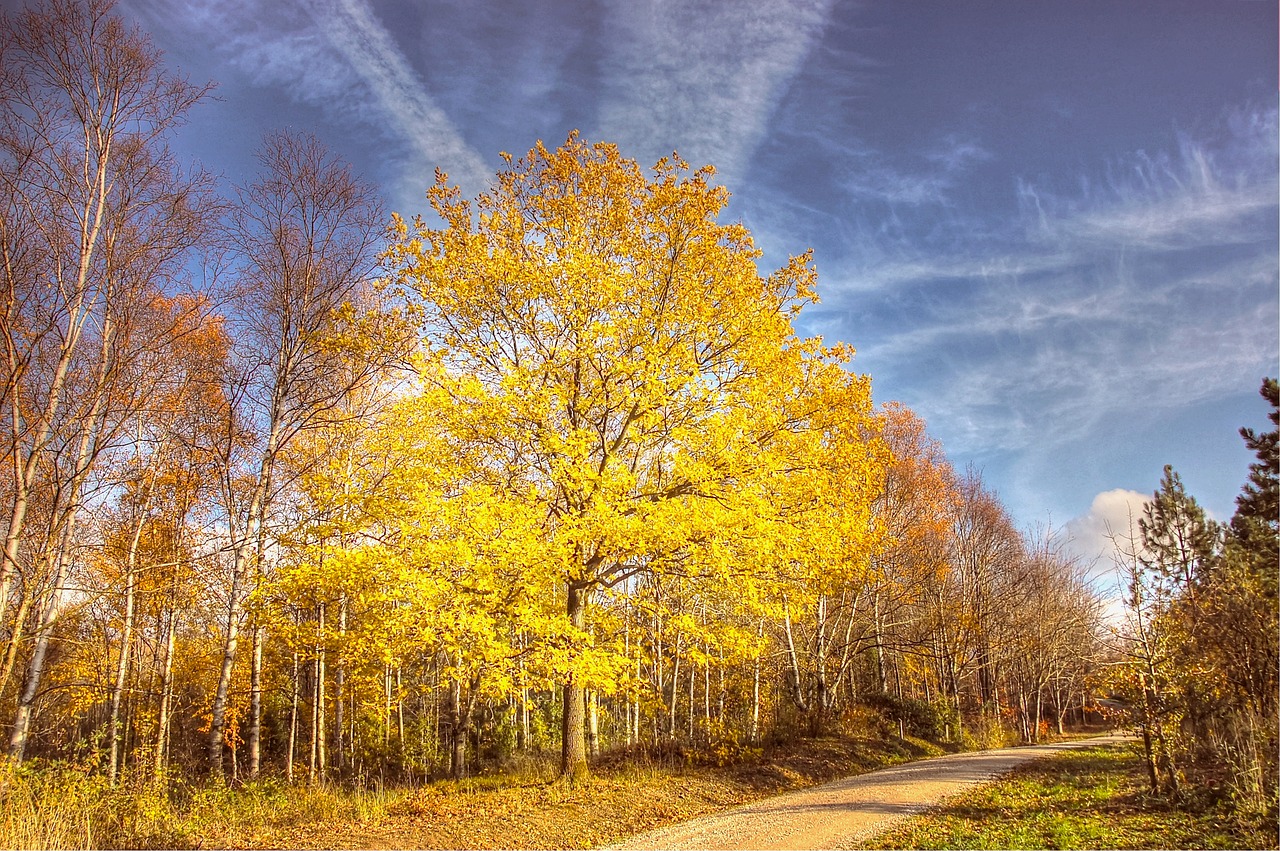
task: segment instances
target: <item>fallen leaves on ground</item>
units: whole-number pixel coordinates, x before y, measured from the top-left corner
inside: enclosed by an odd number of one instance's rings
[[[695,754],[648,764],[631,758],[603,759],[592,776],[573,785],[560,781],[485,780],[486,789],[464,782],[438,782],[402,792],[376,817],[360,822],[312,822],[236,836],[234,831],[211,831],[203,844],[234,848],[409,848],[432,849],[471,848],[588,848],[610,843],[646,830],[668,825],[769,796],[931,754],[925,747],[909,743],[837,738],[810,739],[761,753],[757,758],[727,766],[699,765]]]

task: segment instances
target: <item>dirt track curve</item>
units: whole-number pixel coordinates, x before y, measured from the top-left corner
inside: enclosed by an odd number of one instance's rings
[[[790,793],[668,827],[647,831],[609,848],[622,849],[849,849],[906,817],[932,807],[945,798],[1003,774],[1024,763],[1065,750],[1122,740],[1123,736],[1106,736],[1079,741],[957,754],[912,762]]]

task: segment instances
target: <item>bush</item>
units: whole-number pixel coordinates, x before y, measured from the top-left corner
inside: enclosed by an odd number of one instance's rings
[[[929,702],[884,692],[870,695],[863,701],[896,727],[900,722],[908,734],[936,742],[941,741],[948,737],[948,728],[954,732],[958,726],[955,712],[949,705]]]

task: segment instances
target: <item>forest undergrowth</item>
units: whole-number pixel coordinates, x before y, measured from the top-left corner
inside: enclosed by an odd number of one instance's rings
[[[127,776],[113,789],[99,771],[65,762],[5,769],[0,785],[0,848],[397,848],[595,847],[640,832],[780,793],[944,752],[942,746],[915,737],[878,739],[843,736],[773,743],[732,750],[620,750],[605,754],[593,767],[593,775],[572,785],[558,778],[556,754],[530,755],[499,773],[395,787],[359,789],[332,784],[295,787],[273,777],[232,787],[210,784],[132,782]]]

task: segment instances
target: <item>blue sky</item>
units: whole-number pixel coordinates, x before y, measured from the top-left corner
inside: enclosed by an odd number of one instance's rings
[[[1213,515],[1227,518],[1250,459],[1235,430],[1267,424],[1258,384],[1278,371],[1277,4],[1271,0],[1052,2],[764,0],[421,0],[122,0],[122,7],[187,74],[219,83],[218,100],[201,106],[180,139],[181,150],[235,181],[252,174],[251,153],[264,132],[283,126],[310,129],[382,187],[392,210],[417,212],[437,166],[474,195],[501,164],[499,151],[523,154],[538,138],[557,145],[574,128],[647,164],[675,149],[694,165],[713,163],[733,196],[728,214],[751,228],[771,269],[806,248],[814,248],[822,303],[803,316],[800,330],[857,347],[856,368],[872,375],[877,400],[899,399],[921,414],[959,468],[976,465],[1022,525],[1069,525],[1087,552],[1107,516],[1114,522],[1137,494],[1150,494],[1168,462]]]

